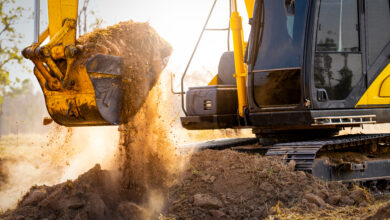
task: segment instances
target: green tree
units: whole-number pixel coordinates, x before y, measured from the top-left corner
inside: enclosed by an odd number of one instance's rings
[[[0,117],[2,114],[2,108],[3,100],[5,96],[13,96],[22,93],[23,90],[25,90],[29,83],[29,80],[25,80],[22,82],[17,77],[15,81],[10,81],[10,67],[13,65],[18,64],[22,65],[23,58],[20,53],[18,46],[22,43],[21,41],[22,35],[18,33],[15,29],[15,25],[25,12],[24,8],[19,6],[15,6],[15,0],[0,0],[0,17],[1,21],[0,28]]]

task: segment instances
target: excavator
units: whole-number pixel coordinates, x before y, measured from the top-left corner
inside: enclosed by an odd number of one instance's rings
[[[260,152],[268,156],[280,156],[287,162],[294,161],[296,170],[306,171],[325,181],[361,182],[389,189],[390,177],[390,133],[347,135],[338,135],[341,130],[371,124],[390,123],[390,0],[243,0],[250,25],[249,39],[244,40],[243,20],[238,11],[238,0],[228,0],[230,13],[229,27],[220,31],[227,31],[228,39],[232,36],[233,51],[223,53],[219,62],[218,72],[208,85],[184,89],[186,74],[204,32],[218,30],[207,26],[218,0],[214,0],[211,10],[181,79],[181,99],[184,116],[180,118],[183,127],[190,130],[213,129],[251,129],[256,136],[257,144],[245,150]],[[72,68],[78,48],[75,42],[78,0],[48,0],[49,26],[42,34],[36,33],[35,42],[24,50],[23,55],[35,63],[34,73],[43,89],[48,111],[54,121],[65,126],[99,126],[119,123],[118,107],[121,57],[96,55],[83,66]],[[213,148],[236,147],[225,143]],[[42,47],[43,41],[49,37],[49,42]],[[110,105],[105,104],[108,96],[111,100]]]

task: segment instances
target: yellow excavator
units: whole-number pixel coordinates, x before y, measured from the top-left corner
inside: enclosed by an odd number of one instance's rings
[[[287,161],[295,160],[297,170],[304,170],[326,181],[358,181],[370,183],[379,183],[384,187],[388,187],[390,176],[390,134],[352,135],[338,136],[339,130],[371,124],[390,123],[390,0],[243,0],[251,27],[249,38],[245,42],[242,27],[243,21],[237,10],[237,0],[229,0],[230,14],[229,28],[223,29],[232,38],[234,50],[225,52],[220,59],[218,73],[207,86],[193,87],[184,92],[186,73],[204,32],[214,28],[208,28],[208,22],[218,0],[215,0],[190,60],[181,80],[182,109],[185,114],[181,119],[182,126],[187,129],[252,128],[260,145],[252,149],[268,155],[281,155]],[[120,97],[110,87],[120,80],[120,58],[110,56],[93,58],[86,65],[74,69],[70,68],[78,49],[75,44],[77,11],[77,0],[48,0],[49,12],[49,27],[39,36],[34,44],[24,50],[24,55],[35,63],[34,72],[44,92],[49,113],[57,123],[67,126],[118,124],[118,100],[113,100],[110,107],[104,104],[107,97],[96,91],[99,79],[113,99]],[[363,155],[365,159],[344,159],[336,161],[330,155],[349,152]],[[40,45],[49,35],[51,40],[44,46]],[[104,84],[105,77],[115,83]]]

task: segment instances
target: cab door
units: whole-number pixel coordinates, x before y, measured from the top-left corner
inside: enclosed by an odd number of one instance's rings
[[[354,108],[357,102],[366,89],[366,79],[365,68],[364,45],[362,39],[361,41],[364,27],[362,22],[362,5],[360,0],[318,0],[317,3],[315,32],[313,40],[313,52],[311,73],[311,88],[312,98],[311,102],[314,109],[343,109]]]

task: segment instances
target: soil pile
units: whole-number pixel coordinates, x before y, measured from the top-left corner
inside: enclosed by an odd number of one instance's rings
[[[98,219],[148,219],[158,216],[132,202],[133,198],[133,192],[125,190],[118,185],[119,173],[112,171],[101,170],[100,165],[96,165],[95,167],[80,176],[74,181],[69,180],[66,182],[52,186],[33,186],[30,190],[22,199],[14,211],[9,211],[2,215],[0,219]]]
[[[110,217],[116,217],[117,213],[111,212],[111,208],[120,200],[118,191],[111,173],[104,171],[103,172],[97,164],[93,169],[82,175],[75,181],[69,181],[53,186],[33,186],[30,190],[19,203],[17,209],[11,212],[6,212],[1,219],[21,219],[25,218],[30,219],[75,219],[76,217],[82,219],[101,219],[105,216]]]
[[[336,206],[357,205],[363,206],[371,200],[371,196],[364,190],[359,188],[349,190],[341,183],[331,183],[327,184],[302,171],[294,171],[295,164],[285,164],[277,158],[269,157],[262,157],[258,155],[249,155],[228,150],[222,151],[207,150],[193,154],[189,165],[178,184],[172,187],[169,196],[170,201],[169,208],[169,215],[176,218],[205,219],[214,219],[223,218],[227,219],[256,218],[264,218],[271,212],[278,212],[279,208],[298,206],[303,210],[318,210]]]

